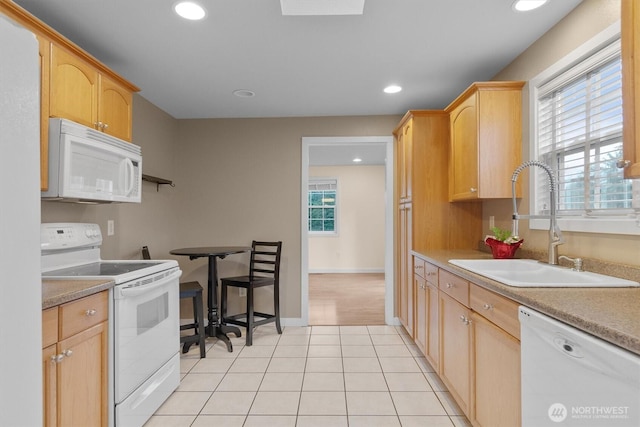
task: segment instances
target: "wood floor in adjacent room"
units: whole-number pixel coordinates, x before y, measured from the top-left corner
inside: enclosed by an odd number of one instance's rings
[[[384,273],[318,273],[309,275],[309,325],[385,325],[384,308],[385,292]]]

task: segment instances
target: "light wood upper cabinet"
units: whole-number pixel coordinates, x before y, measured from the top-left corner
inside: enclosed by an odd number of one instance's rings
[[[525,82],[476,82],[448,106],[446,110],[449,114],[451,131],[449,165],[449,200],[454,201],[465,200],[511,198],[511,176],[516,167],[521,163],[522,119],[521,90]],[[518,184],[516,195],[520,196],[520,188]]]
[[[98,117],[98,93],[99,75],[96,69],[81,59],[62,48],[52,44],[51,56],[50,116],[66,118],[89,127],[95,128]]]
[[[48,121],[50,116],[66,118],[90,127],[107,132],[114,136],[127,141],[132,141],[132,94],[140,89],[127,81],[89,54],[46,24],[12,1],[0,1],[0,12],[34,33],[38,39],[40,47],[41,87],[41,190],[46,191],[48,187]]]
[[[104,75],[100,75],[100,82],[98,114],[99,121],[104,125],[102,129],[104,132],[127,141],[132,141],[132,115],[133,97],[131,92],[111,79]]]
[[[41,111],[40,120],[40,168],[41,172],[40,181],[41,190],[44,191],[48,189],[49,163],[48,155],[49,113],[50,81],[50,65],[51,43],[49,39],[38,34],[37,38],[39,43],[39,60],[41,70],[40,77]]]
[[[132,131],[132,92],[101,73],[89,63],[58,46],[52,45],[51,54],[50,116],[66,118],[89,127],[99,130],[124,140],[131,141]]]
[[[412,135],[413,127],[413,119],[409,119],[397,132],[397,153],[399,188],[399,198],[400,202],[410,201],[412,197],[412,147],[413,139]]]
[[[640,4],[635,0],[622,0],[621,9],[621,32],[622,66],[623,110],[623,140],[624,160],[629,162],[624,171],[625,178],[640,178]]]

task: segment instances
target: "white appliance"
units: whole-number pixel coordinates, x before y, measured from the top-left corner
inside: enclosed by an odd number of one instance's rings
[[[52,118],[49,121],[49,188],[41,194],[43,199],[76,202],[93,202],[97,203],[126,202],[140,203],[141,198],[142,163],[141,147],[66,119]]]
[[[39,242],[40,204],[39,195],[40,161],[40,76],[38,42],[32,33],[17,25],[0,13],[0,96],[0,234],[0,269],[2,276],[0,291],[0,339],[3,344],[18,343],[19,351],[0,351],[0,426],[34,426],[42,424],[42,379],[41,314],[42,308]]]
[[[42,277],[46,278],[88,280],[103,279],[114,280],[116,285],[111,291],[109,325],[110,355],[113,362],[110,371],[110,389],[112,416],[115,426],[131,427],[142,426],[178,386],[180,381],[179,336],[179,278],[182,273],[175,260],[104,260],[100,258],[101,231],[97,224],[68,223],[41,224]]]
[[[522,427],[564,426],[569,427],[640,427],[640,356],[632,353],[525,307],[519,307],[521,330]]]

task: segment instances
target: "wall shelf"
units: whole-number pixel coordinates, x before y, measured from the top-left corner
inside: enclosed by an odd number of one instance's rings
[[[162,185],[170,185],[171,187],[175,187],[175,185],[173,181],[162,178],[156,177],[150,175],[142,174],[142,180],[148,182],[155,183],[157,188],[157,191],[159,191],[159,186]]]

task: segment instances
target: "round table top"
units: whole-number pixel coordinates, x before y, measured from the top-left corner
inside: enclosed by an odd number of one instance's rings
[[[223,256],[239,253],[250,252],[253,248],[242,246],[215,246],[213,247],[201,247],[183,248],[170,250],[170,254],[194,257]]]

